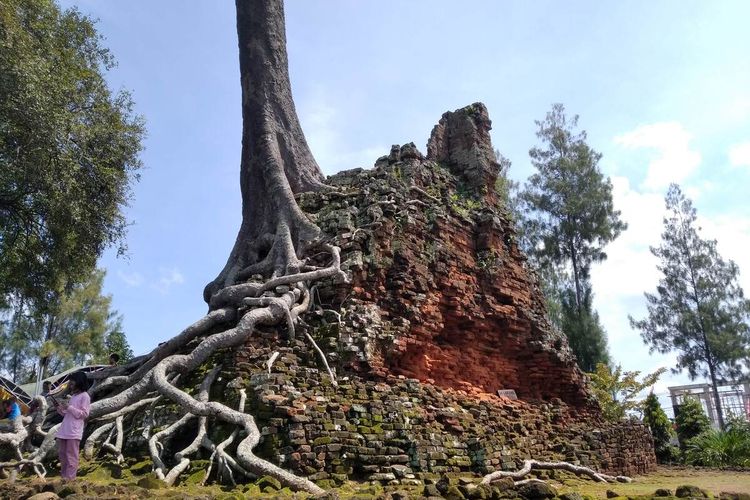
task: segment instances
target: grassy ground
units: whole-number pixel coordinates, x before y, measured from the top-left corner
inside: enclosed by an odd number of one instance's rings
[[[31,493],[44,489],[62,493],[61,488],[68,488],[67,494],[75,494],[76,499],[87,498],[100,500],[134,498],[161,498],[238,500],[244,498],[306,498],[305,494],[294,494],[288,490],[276,491],[254,485],[239,486],[235,489],[184,484],[174,488],[145,489],[137,487],[135,477],[119,479],[101,476],[102,469],[87,475],[72,485],[63,485],[58,478],[52,477],[47,482],[34,478],[20,478],[12,485],[6,480],[0,480],[0,500],[25,498]],[[678,486],[691,485],[701,488],[718,498],[721,492],[750,493],[750,472],[725,471],[705,469],[681,468],[661,468],[651,475],[634,478],[634,483],[602,484],[578,479],[564,473],[549,481],[558,489],[559,494],[574,492],[596,499],[605,499],[607,490],[612,490],[624,497],[650,497],[658,489],[669,489],[674,493]],[[337,489],[336,494],[341,498],[384,498],[384,493],[393,489],[407,490],[410,498],[421,498],[422,487],[387,487],[384,492],[383,487],[357,483],[347,483],[344,487]]]
[[[708,469],[700,469],[680,467],[660,467],[656,472],[647,476],[634,477],[634,483],[608,485],[576,480],[566,480],[564,485],[559,488],[560,493],[575,491],[584,495],[589,495],[596,498],[606,498],[606,490],[612,490],[623,496],[650,495],[657,489],[661,488],[670,489],[674,493],[678,486],[687,485],[697,486],[718,497],[721,492],[750,493],[750,471],[724,471]]]

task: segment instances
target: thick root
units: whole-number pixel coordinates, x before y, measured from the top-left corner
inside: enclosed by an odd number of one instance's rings
[[[482,479],[482,484],[490,484],[494,481],[507,477],[512,478],[518,484],[522,482],[524,477],[531,473],[533,469],[546,470],[564,470],[582,476],[586,476],[598,482],[630,482],[633,480],[625,476],[612,476],[596,472],[592,469],[587,467],[574,465],[568,462],[548,462],[533,460],[525,460],[522,468],[517,471],[497,471],[487,475]]]
[[[166,429],[149,436],[149,449],[157,475],[171,485],[190,464],[189,456],[202,447],[212,452],[211,467],[215,459],[222,472],[234,482],[234,473],[273,476],[286,486],[318,495],[325,492],[309,480],[295,475],[254,455],[252,450],[260,441],[260,433],[253,417],[244,413],[245,393],[240,389],[241,401],[239,411],[208,399],[209,388],[221,367],[215,367],[204,380],[196,398],[176,386],[177,378],[201,366],[218,350],[240,345],[252,335],[256,327],[286,324],[288,335],[293,336],[298,317],[307,311],[311,302],[309,283],[328,278],[347,280],[340,268],[339,248],[328,246],[333,262],[323,269],[303,266],[294,258],[286,270],[305,269],[291,274],[275,275],[263,283],[242,283],[219,291],[211,297],[211,311],[204,317],[167,342],[157,347],[150,355],[120,369],[109,371],[110,377],[100,382],[92,391],[93,395],[112,394],[91,404],[89,422],[103,421],[103,425],[94,430],[85,442],[84,456],[93,457],[96,443],[106,434],[102,449],[111,452],[121,461],[125,438],[124,423],[132,414],[164,397],[179,405],[186,414]],[[55,445],[56,426],[48,431],[41,446],[32,452],[28,458],[23,458],[19,447],[29,435],[29,430],[41,431],[40,422],[34,420],[25,425],[20,421],[13,433],[0,434],[0,442],[17,449],[18,460],[0,466],[19,468],[30,464],[42,478],[46,473],[42,463]],[[161,459],[162,442],[195,417],[199,420],[197,435],[189,445],[175,454],[177,464],[169,470]],[[209,419],[218,419],[238,426],[229,438],[217,446],[208,439],[206,430]],[[243,429],[247,436],[239,442],[233,458],[225,450],[239,435],[238,429]],[[311,337],[306,335],[320,356],[334,384],[335,377],[322,352]],[[194,345],[188,354],[176,354],[188,344]],[[290,248],[283,247],[284,258],[290,258]],[[231,323],[235,326],[216,332],[223,326]]]

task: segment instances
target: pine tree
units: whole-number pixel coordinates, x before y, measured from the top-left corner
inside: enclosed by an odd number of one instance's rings
[[[676,414],[675,421],[677,434],[680,444],[681,449],[685,449],[689,440],[709,430],[710,428],[710,423],[699,400],[692,397],[686,397],[676,410]]]
[[[44,378],[76,365],[88,364],[97,361],[105,361],[110,352],[118,352],[124,361],[133,356],[121,327],[121,318],[111,308],[111,296],[102,294],[104,270],[92,271],[83,283],[75,286],[66,294],[62,294],[59,300],[40,309],[35,307],[33,302],[29,305],[20,301],[14,301],[15,309],[9,311],[2,332],[2,355],[6,368],[17,382],[26,382],[34,379],[37,368],[41,367]]]
[[[610,360],[608,350],[606,333],[600,322],[599,315],[592,307],[592,293],[590,284],[586,281],[583,285],[584,290],[582,307],[578,309],[575,298],[575,290],[568,286],[561,294],[561,328],[567,335],[570,346],[576,356],[578,365],[584,372],[593,372],[599,363],[608,364]]]
[[[118,354],[120,363],[125,363],[133,358],[133,352],[122,329],[122,316],[113,315],[113,318],[110,322],[109,330],[105,334],[104,345],[104,349],[107,358],[112,354]]]
[[[740,377],[750,355],[750,328],[747,321],[750,316],[750,304],[738,282],[739,269],[733,261],[726,261],[718,254],[716,241],[701,238],[696,222],[696,211],[690,200],[685,197],[678,186],[673,184],[669,189],[666,199],[668,214],[664,219],[664,230],[660,247],[651,247],[651,252],[660,259],[659,270],[663,275],[654,294],[645,293],[649,317],[639,321],[630,318],[631,326],[639,330],[644,341],[654,351],[665,353],[676,351],[678,355],[675,373],[685,368],[692,380],[700,376],[710,378],[720,426],[724,428],[724,419],[717,388],[721,381]]]
[[[649,428],[653,437],[655,450],[657,458],[660,462],[667,462],[674,458],[673,448],[670,444],[670,440],[675,434],[670,421],[661,406],[655,394],[651,392],[646,399],[644,403],[644,410],[643,421]]]
[[[521,245],[528,255],[532,266],[540,277],[553,318],[557,317],[578,359],[585,360],[582,368],[591,372],[596,362],[605,360],[606,356],[591,356],[587,351],[594,335],[599,335],[593,343],[597,351],[603,349],[606,353],[606,338],[590,305],[590,295],[589,275],[591,264],[605,260],[604,246],[615,239],[627,226],[620,218],[620,212],[614,209],[611,182],[600,171],[598,165],[601,155],[588,145],[585,131],[576,132],[578,117],[567,118],[563,104],[554,104],[544,121],[537,121],[537,137],[545,143],[544,147],[533,147],[529,153],[537,172],[530,177],[519,197],[519,220]],[[571,275],[573,308],[569,308],[571,296],[563,284],[569,271]]]

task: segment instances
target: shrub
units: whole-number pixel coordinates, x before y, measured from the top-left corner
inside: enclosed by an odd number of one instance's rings
[[[654,445],[657,458],[661,463],[673,461],[674,457],[674,451],[672,446],[670,446],[670,441],[674,434],[671,423],[661,406],[656,396],[651,392],[644,402],[644,410],[643,422],[650,428],[654,441]]]
[[[746,467],[750,466],[750,424],[743,420],[734,420],[728,423],[725,431],[710,429],[691,439],[687,443],[685,451],[685,461],[693,465],[712,466],[716,467],[723,466],[735,466]]]
[[[704,412],[701,403],[697,398],[687,397],[683,399],[676,416],[675,421],[677,433],[681,449],[684,451],[689,440],[698,436],[704,433],[710,429],[710,424],[708,418]]]

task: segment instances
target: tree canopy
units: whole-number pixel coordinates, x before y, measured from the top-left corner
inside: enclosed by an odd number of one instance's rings
[[[89,275],[84,283],[76,285],[56,303],[39,309],[33,306],[20,303],[6,317],[1,330],[0,345],[6,346],[0,354],[14,380],[21,382],[32,380],[40,362],[47,376],[75,366],[97,362],[106,363],[108,355],[114,352],[118,353],[123,361],[133,356],[121,326],[121,318],[111,308],[111,296],[101,294],[105,273],[101,270],[96,270]]]
[[[134,114],[132,98],[127,91],[111,92],[104,76],[114,65],[114,58],[104,46],[92,20],[73,9],[62,11],[52,0],[4,0],[0,13],[0,300],[16,295],[41,306],[54,302],[54,295],[85,278],[105,248],[115,244],[121,253],[125,250],[124,237],[127,223],[122,211],[130,195],[130,185],[137,177],[144,127],[142,119]]]
[[[699,233],[696,210],[677,185],[672,184],[665,199],[668,214],[664,220],[661,246],[651,248],[651,252],[660,259],[659,270],[663,275],[654,294],[646,293],[648,317],[637,321],[630,316],[631,326],[639,330],[644,341],[651,349],[662,353],[677,352],[677,364],[673,371],[686,370],[691,378],[709,377],[713,386],[719,420],[723,428],[723,416],[718,394],[718,382],[739,377],[750,359],[750,304],[738,282],[739,268],[733,261],[723,259],[718,252],[716,241],[702,238]]]
[[[675,425],[681,449],[686,449],[689,441],[710,429],[710,422],[704,411],[699,399],[692,397],[685,397],[679,406],[675,411]]]
[[[582,369],[592,371],[597,363],[608,361],[606,336],[591,305],[591,289],[589,278],[591,264],[605,259],[604,246],[615,239],[626,227],[613,203],[611,182],[599,170],[598,165],[601,155],[588,145],[585,131],[576,132],[578,116],[568,117],[562,104],[554,104],[543,121],[536,121],[538,128],[537,137],[543,142],[542,146],[532,148],[529,152],[535,171],[519,194],[517,211],[522,245],[541,280],[551,318],[565,333]]]
[[[576,304],[574,291],[570,288],[563,289],[560,293],[560,308],[561,328],[567,335],[570,347],[576,355],[578,365],[584,372],[592,372],[596,370],[596,366],[601,363],[608,364],[610,360],[608,350],[606,333],[600,321],[598,313],[593,309],[591,285],[585,282],[584,286],[583,303],[580,310]]]
[[[568,119],[563,104],[554,104],[543,121],[537,121],[537,137],[545,143],[545,147],[533,147],[529,153],[537,172],[530,177],[520,197],[530,231],[535,243],[531,251],[539,259],[547,259],[556,264],[565,263],[572,267],[574,284],[576,289],[576,304],[580,307],[583,303],[583,291],[582,282],[588,275],[591,263],[607,259],[603,247],[615,239],[627,226],[620,218],[620,212],[614,209],[611,183],[600,171],[597,164],[602,156],[588,145],[586,131],[576,132],[578,115]]]

